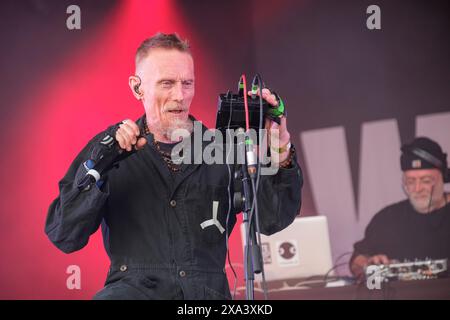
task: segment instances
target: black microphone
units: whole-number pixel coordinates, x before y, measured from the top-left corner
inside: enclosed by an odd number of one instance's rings
[[[99,143],[99,147],[96,151],[97,157],[96,155],[97,160],[90,159],[84,163],[85,166],[88,171],[78,184],[79,190],[89,190],[91,186],[98,181],[108,171],[114,167],[117,163],[133,154],[137,151],[136,146],[130,151],[125,150],[121,148],[117,140],[108,132],[103,139]],[[138,140],[142,137],[141,135],[136,139]]]

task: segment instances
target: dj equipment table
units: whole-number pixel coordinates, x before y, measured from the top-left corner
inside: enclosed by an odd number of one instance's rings
[[[358,284],[335,287],[298,288],[291,284],[297,281],[289,279],[289,283],[280,281],[276,282],[268,283],[269,288],[268,299],[273,300],[356,300],[362,299],[365,300],[398,300],[421,299],[441,299],[450,300],[450,278],[444,278],[440,279],[421,280],[401,281],[393,281],[386,283],[382,283],[380,289],[368,289],[365,282]],[[255,299],[260,300],[264,299],[262,291],[258,290],[255,293]],[[245,293],[239,291],[238,299],[244,299]]]

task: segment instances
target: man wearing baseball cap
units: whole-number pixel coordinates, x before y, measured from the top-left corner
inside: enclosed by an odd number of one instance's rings
[[[359,279],[364,273],[365,266],[375,264],[389,264],[393,259],[398,261],[420,259],[450,259],[450,194],[445,193],[443,184],[450,181],[450,171],[447,164],[447,155],[435,141],[425,137],[415,138],[410,144],[403,145],[401,149],[402,153],[400,161],[403,174],[402,181],[403,187],[408,199],[384,208],[374,216],[365,231],[364,239],[355,243],[354,250],[350,263],[350,270]]]

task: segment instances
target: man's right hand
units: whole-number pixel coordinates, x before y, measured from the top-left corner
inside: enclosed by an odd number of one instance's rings
[[[385,265],[390,264],[390,260],[386,255],[382,254],[372,256],[358,255],[353,259],[353,260],[350,267],[351,271],[355,276],[356,278],[360,278],[364,275],[365,269],[367,266],[372,265],[378,265],[383,264]]]
[[[147,141],[144,137],[140,137],[140,130],[137,124],[133,120],[127,119],[120,124],[118,129],[116,132],[115,138],[118,142],[120,147],[125,150],[130,151],[134,148],[137,150],[139,150],[143,148],[147,142]]]

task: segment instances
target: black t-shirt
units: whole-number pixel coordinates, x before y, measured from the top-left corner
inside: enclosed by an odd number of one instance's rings
[[[367,227],[365,233],[364,239],[354,244],[355,251],[354,256],[361,254],[369,255],[384,254],[390,259],[396,259],[400,261],[426,258],[435,259],[450,258],[450,203],[439,209],[426,214],[422,214],[415,211],[409,201],[407,200],[388,206],[375,215]]]

